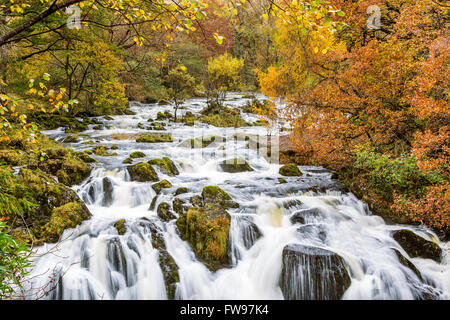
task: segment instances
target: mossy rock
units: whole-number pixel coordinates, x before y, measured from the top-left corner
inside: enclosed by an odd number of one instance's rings
[[[162,99],[158,101],[158,105],[169,105],[171,104],[168,100]]]
[[[145,153],[138,151],[134,151],[136,152],[132,152],[129,156],[129,158],[135,159],[136,158],[141,158],[146,157]]]
[[[418,257],[426,259],[431,259],[439,263],[441,262],[442,249],[435,243],[427,240],[417,235],[413,232],[409,230],[404,229],[398,230],[393,233],[393,238],[399,243],[409,256],[413,258]]]
[[[286,179],[282,178],[278,178],[279,183],[282,184],[287,183]]]
[[[232,200],[228,193],[221,189],[220,187],[216,186],[205,186],[202,191],[202,197],[205,204],[208,203],[221,203],[228,200]]]
[[[172,204],[173,210],[180,215],[184,214],[187,208],[184,201],[177,197],[173,200]]]
[[[161,131],[166,129],[165,127],[165,123],[161,122],[153,122],[149,128],[149,129],[154,130]]]
[[[131,164],[133,161],[133,159],[129,158],[127,158],[121,162],[124,164]]]
[[[202,193],[203,204],[206,206],[208,204],[216,204],[221,206],[225,208],[238,208],[239,204],[233,201],[232,200],[228,193],[227,193],[219,187],[215,186],[207,186],[203,188]]]
[[[175,196],[177,196],[181,194],[187,193],[188,191],[189,190],[185,187],[179,187],[175,192]]]
[[[74,228],[80,224],[85,220],[89,219],[91,216],[90,212],[83,206],[80,204],[75,202],[71,202],[56,208],[52,210],[50,221],[45,225],[45,231],[46,237],[45,237],[48,242],[57,242],[65,229]]]
[[[179,147],[192,148],[205,148],[211,145],[218,138],[215,136],[209,136],[205,137],[200,137],[189,139],[188,139],[184,141],[178,145]]]
[[[92,150],[92,151],[95,155],[102,156],[117,156],[117,153],[115,152],[110,152],[108,151],[106,146],[102,145],[96,145]]]
[[[111,146],[111,150],[118,150],[119,148],[119,146],[115,144]]]
[[[158,176],[156,172],[152,166],[150,164],[143,162],[144,163],[139,163],[134,165],[128,166],[127,169],[130,175],[132,181],[142,182],[146,182],[151,181],[155,182],[159,180]]]
[[[103,126],[104,125],[98,124],[100,125],[96,125],[91,129],[96,130],[102,130]]]
[[[401,264],[408,268],[415,273],[417,277],[421,280],[422,280],[422,276],[420,272],[414,264],[400,253],[400,251],[396,249],[392,249],[395,253]]]
[[[174,176],[179,174],[179,172],[175,165],[171,159],[167,157],[162,157],[164,158],[158,158],[148,161],[148,163],[152,165],[156,165],[162,169],[165,173],[169,175]]]
[[[229,159],[225,160],[220,164],[219,165],[221,169],[225,172],[232,173],[236,173],[248,171],[253,171],[253,170],[247,162],[242,158],[236,158],[232,159]]]
[[[72,135],[71,135],[62,140],[63,143],[77,143],[81,141],[81,139],[80,135],[76,134]]]
[[[169,181],[165,180],[161,180],[161,181],[152,185],[152,187],[155,191],[157,195],[158,194],[160,193],[162,189],[167,188],[171,188],[172,186],[172,185]]]
[[[168,142],[172,142],[172,136],[169,134],[146,134],[148,135],[143,135],[139,136],[136,140],[136,142],[141,143],[153,143]]]
[[[158,217],[165,221],[169,221],[176,218],[176,216],[171,212],[171,208],[169,204],[165,202],[163,202],[158,205],[157,212]]]
[[[201,196],[199,195],[195,195],[193,196],[189,199],[189,202],[194,206],[198,207],[202,207],[203,205],[203,200]]]
[[[279,170],[279,174],[280,174],[284,176],[302,176],[302,174],[298,168],[296,164],[292,163],[288,163],[290,164],[283,165]]]
[[[192,207],[184,214],[177,219],[176,224],[180,232],[181,237],[185,240],[189,242],[195,253],[198,258],[203,261],[210,270],[214,271],[230,265],[230,261],[228,253],[229,249],[229,232],[231,219],[229,215],[221,206],[209,204],[202,208],[196,207]]]
[[[114,223],[114,227],[115,227],[119,235],[124,235],[126,232],[125,220],[124,219],[120,219],[122,220],[119,220]]]
[[[104,119],[110,121],[114,120],[114,118],[110,116],[106,115],[105,117],[104,115]]]

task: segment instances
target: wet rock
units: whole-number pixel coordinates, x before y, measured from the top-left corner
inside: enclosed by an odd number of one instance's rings
[[[179,280],[178,266],[171,255],[167,251],[163,235],[160,229],[153,224],[151,226],[152,246],[159,251],[159,264],[165,281],[167,297],[171,300],[175,298],[177,283]]]
[[[156,203],[158,196],[157,194],[154,198],[153,196],[153,198],[150,205],[149,210],[154,210],[156,206]]]
[[[280,174],[284,176],[302,176],[302,174],[298,168],[296,164],[292,163],[288,163],[290,164],[283,165],[279,170],[279,174]]]
[[[91,213],[87,209],[87,208],[79,203],[74,202],[70,202],[62,206],[53,209],[51,215],[50,220],[45,226],[45,231],[46,237],[45,237],[48,242],[54,242],[58,241],[65,229],[74,228],[83,222],[91,217]]]
[[[202,192],[202,196],[203,202],[205,205],[209,203],[210,204],[216,204],[221,206],[225,208],[238,208],[239,204],[231,200],[231,198],[228,193],[227,193],[219,187],[215,186],[207,186],[203,188]]]
[[[182,239],[189,242],[197,257],[204,262],[210,270],[215,271],[219,269],[230,265],[230,258],[228,253],[229,249],[229,242],[230,216],[223,207],[217,205],[207,204],[204,208],[194,207],[191,208],[177,219],[176,223]]]
[[[177,197],[173,200],[172,206],[174,211],[180,215],[184,214],[187,209],[187,206],[186,206],[184,201]]]
[[[127,169],[130,175],[132,181],[144,182],[153,181],[155,182],[159,180],[156,172],[152,166],[150,164],[146,163],[140,163],[130,166],[128,166]]]
[[[80,135],[76,134],[69,136],[63,140],[61,141],[64,143],[77,143],[81,141]]]
[[[136,142],[141,143],[151,143],[168,142],[172,142],[172,137],[170,134],[166,134],[158,133],[159,134],[154,134],[140,135],[136,140]]]
[[[236,158],[234,159],[228,159],[219,164],[219,166],[222,170],[222,171],[230,173],[236,173],[248,171],[253,171],[253,170],[247,162],[242,158]]]
[[[422,276],[420,272],[412,262],[402,255],[400,251],[396,249],[392,249],[395,253],[401,264],[408,268],[412,270],[420,280],[422,280]]]
[[[164,202],[163,202],[158,206],[157,210],[157,214],[161,219],[165,221],[169,221],[176,218],[176,217],[171,211],[170,205],[168,203]]]
[[[162,157],[164,158],[153,159],[147,162],[150,164],[159,166],[165,173],[169,175],[174,176],[179,174],[179,172],[175,165],[171,159],[167,157]]]
[[[129,156],[129,158],[133,159],[138,158],[142,158],[146,156],[145,153],[138,151],[134,151],[136,152],[132,152]]]
[[[111,205],[113,201],[113,197],[114,187],[112,182],[110,178],[105,177],[102,182],[103,186],[103,196],[102,205],[105,206],[109,206]]]
[[[171,188],[172,186],[172,185],[169,181],[165,180],[163,180],[157,183],[152,185],[152,187],[155,191],[157,195],[158,194],[160,193],[162,189],[167,188]]]
[[[175,192],[175,196],[177,196],[181,194],[187,193],[188,191],[189,190],[185,187],[179,187]]]
[[[439,263],[441,262],[441,258],[442,250],[436,243],[429,241],[417,235],[413,232],[409,230],[404,229],[402,230],[398,230],[393,233],[393,237],[402,247],[406,251],[409,256],[413,258],[418,257],[427,259],[431,259]]]
[[[96,145],[92,150],[92,151],[95,155],[102,156],[115,156],[118,154],[115,152],[111,152],[107,151],[107,150],[106,146],[102,145]]]
[[[279,183],[282,184],[287,183],[286,179],[282,178],[278,178]]]
[[[119,235],[124,235],[126,232],[125,220],[124,219],[120,219],[122,220],[119,220],[114,223],[114,227],[115,227]]]
[[[203,200],[201,196],[197,195],[193,196],[192,196],[189,200],[192,205],[198,207],[202,207],[203,205]]]
[[[305,219],[301,212],[294,212],[289,218],[291,223],[294,224],[305,224]]]
[[[134,161],[130,158],[127,158],[121,163],[126,164],[130,164]]]
[[[296,244],[290,244],[284,247],[282,255],[282,268],[280,282],[280,287],[285,299],[290,300],[336,300],[341,299],[344,293],[351,284],[351,280],[345,266],[344,260],[338,255],[328,250]]]
[[[282,205],[285,209],[290,209],[294,207],[298,207],[298,206],[302,205],[302,203],[301,201],[296,199],[291,199],[293,200],[284,201]]]

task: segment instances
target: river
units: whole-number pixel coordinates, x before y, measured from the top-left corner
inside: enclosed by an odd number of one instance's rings
[[[137,114],[113,116],[113,120],[103,120],[105,126],[100,130],[90,129],[81,133],[82,142],[64,144],[79,150],[91,149],[97,144],[108,146],[117,145],[117,156],[93,156],[97,161],[90,177],[73,188],[87,205],[93,216],[75,229],[66,230],[59,244],[45,244],[39,248],[31,275],[33,288],[46,287],[50,277],[57,279],[57,286],[44,298],[55,299],[168,299],[163,272],[158,261],[160,256],[157,248],[153,247],[151,234],[157,230],[163,238],[165,249],[178,266],[179,279],[176,284],[175,299],[285,299],[282,288],[291,293],[287,297],[299,299],[321,299],[333,298],[332,285],[330,278],[311,279],[315,266],[311,261],[302,261],[284,267],[290,268],[291,277],[284,276],[285,283],[280,286],[283,270],[283,250],[288,244],[320,249],[340,256],[351,281],[350,286],[343,292],[342,299],[416,299],[427,295],[437,299],[450,299],[450,265],[449,244],[440,242],[432,231],[424,227],[386,224],[381,217],[371,214],[366,204],[340,186],[324,168],[300,166],[302,177],[284,177],[287,183],[280,183],[278,171],[281,165],[269,161],[254,150],[246,148],[246,141],[215,143],[205,148],[192,149],[179,145],[182,141],[202,135],[227,137],[245,134],[267,136],[265,127],[257,126],[228,129],[205,125],[193,127],[166,121],[166,131],[173,135],[173,142],[161,143],[136,143],[132,135],[151,132],[139,124],[146,125],[149,118],[155,119],[158,112],[171,111],[171,106],[135,103],[130,108]],[[220,186],[239,204],[239,208],[228,209],[231,216],[230,239],[230,266],[213,272],[198,260],[190,245],[179,237],[175,220],[166,222],[157,217],[156,210],[158,204],[164,202],[172,203],[176,188],[186,187],[189,192],[180,196],[183,200],[200,193],[203,187],[209,185]],[[172,188],[164,189],[157,199],[154,210],[148,210],[155,193],[150,182],[132,182],[123,161],[133,151],[145,152],[146,158],[135,159],[133,164],[167,156],[177,165],[180,175],[169,176],[155,166],[159,177],[171,182]],[[408,229],[425,238],[437,242],[443,251],[442,263],[420,258],[408,258],[420,272],[420,277],[399,261],[393,247],[407,257],[406,251],[392,238],[392,232],[400,229]],[[223,172],[218,165],[223,159],[245,157],[254,171],[235,173]],[[187,101],[179,114],[190,111],[197,115],[205,105],[205,98],[195,98]],[[236,107],[249,101],[237,93],[228,95],[230,106]],[[69,135],[62,129],[43,132],[60,142]],[[126,233],[120,236],[113,225],[119,219],[125,219]],[[299,213],[315,213],[306,215],[302,224],[294,223],[291,218]],[[130,139],[115,140],[111,134],[130,134]],[[255,115],[243,113],[244,120],[251,122],[258,119]],[[324,265],[321,272],[327,272],[334,266]],[[108,178],[109,190],[105,190],[104,178]]]

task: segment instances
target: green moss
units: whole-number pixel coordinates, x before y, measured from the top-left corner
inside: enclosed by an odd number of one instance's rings
[[[302,176],[302,174],[295,163],[290,163],[285,165],[284,165],[279,169],[279,173],[284,176]]]
[[[253,171],[253,170],[247,162],[242,158],[235,158],[233,159],[229,159],[225,160],[219,165],[221,169],[225,172],[232,173],[236,173],[248,171]]]
[[[179,187],[175,192],[175,196],[189,192],[187,191],[189,190],[185,187]]]
[[[134,165],[126,167],[128,171],[130,175],[130,176],[133,181],[143,182],[152,181],[157,181],[159,180],[156,172],[152,166],[150,164],[146,163],[139,163]]]
[[[278,178],[279,183],[283,184],[288,182],[285,180],[287,179],[282,178]]]
[[[172,186],[172,185],[169,181],[165,180],[163,180],[157,183],[152,185],[152,187],[158,195],[160,193],[163,188],[171,188]]]
[[[164,172],[172,176],[180,174],[178,170],[170,158],[166,157],[162,157],[164,158],[153,159],[147,162],[152,165],[156,165],[160,167]]]
[[[230,215],[221,207],[216,205],[209,205],[203,208],[192,207],[183,215],[178,218],[176,223],[181,235],[184,240],[188,241],[199,259],[203,260],[210,270],[216,270],[228,264],[229,260],[228,254],[229,244]]]
[[[95,155],[102,156],[115,156],[118,154],[115,152],[111,152],[107,151],[107,147],[103,145],[96,145],[92,150],[92,151]]]
[[[58,241],[64,230],[75,227],[85,220],[90,218],[90,213],[83,206],[78,203],[70,202],[60,207],[53,209],[50,220],[45,226],[46,239],[50,242],[54,242]]]
[[[441,259],[442,249],[435,243],[427,240],[417,235],[413,232],[409,230],[404,229],[402,230],[398,230],[394,232],[393,237],[402,247],[408,254],[411,258],[420,257],[426,259],[430,259],[434,260],[440,264]]]
[[[168,142],[172,142],[172,136],[169,134],[149,134],[147,135],[143,135],[139,136],[136,140],[136,142],[141,143],[149,143]]]
[[[72,135],[71,135],[66,138],[61,142],[65,143],[77,143],[81,141],[80,135],[76,134]]]
[[[114,223],[114,227],[115,227],[119,235],[124,235],[126,232],[125,220],[124,219],[120,219],[122,220],[119,220]]]
[[[202,196],[205,204],[208,203],[218,203],[222,202],[226,200],[231,200],[231,198],[228,193],[227,193],[219,187],[217,186],[205,186],[202,191]]]
[[[141,158],[146,156],[145,153],[138,151],[134,151],[136,152],[132,152],[129,156],[129,158],[133,159],[137,158]]]
[[[127,158],[123,161],[121,162],[124,164],[130,164],[134,161],[130,158]]]
[[[157,212],[158,217],[165,221],[169,221],[176,218],[174,214],[171,211],[170,205],[168,203],[164,202],[163,202],[158,205]]]
[[[241,127],[248,126],[248,123],[243,120],[240,114],[239,110],[213,104],[201,110],[201,114],[200,120],[205,123],[218,127]]]
[[[185,209],[184,202],[184,201],[177,197],[173,200],[172,206],[174,211],[180,215],[184,214]]]

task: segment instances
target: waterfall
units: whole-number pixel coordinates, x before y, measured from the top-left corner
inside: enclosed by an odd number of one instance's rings
[[[195,137],[195,128],[166,121],[166,131],[171,133],[175,141],[166,143],[137,143],[131,138],[127,140],[113,140],[110,134],[117,133],[133,135],[148,132],[137,125],[160,112],[169,111],[170,106],[140,104],[133,107],[136,115],[122,115],[108,121],[104,130],[87,130],[83,139],[98,141],[105,146],[118,145],[116,157],[93,156],[99,161],[90,177],[74,189],[92,212],[92,218],[74,229],[66,230],[57,244],[45,244],[37,249],[34,265],[25,288],[29,298],[66,299],[342,299],[450,299],[450,248],[448,243],[441,243],[431,230],[414,226],[387,225],[380,217],[371,214],[366,204],[332,180],[330,172],[322,168],[302,166],[303,177],[286,177],[286,183],[279,183],[278,165],[240,145],[229,153],[246,159],[253,170],[240,173],[223,172],[219,164],[227,158],[220,153],[233,146],[218,140],[209,147],[191,149],[179,145],[183,140]],[[178,197],[187,202],[207,185],[218,186],[230,194],[239,207],[227,209],[231,217],[228,253],[231,265],[213,272],[198,258],[189,243],[181,239],[175,220],[166,222],[159,218],[156,211],[159,203],[166,202],[172,205],[176,188],[185,187],[189,192]],[[151,182],[136,182],[131,180],[123,161],[132,151],[142,151],[146,158],[135,159],[133,164],[166,156],[173,160],[181,174],[172,177],[155,165],[159,180],[167,179],[173,186],[160,192],[152,210],[150,204],[156,195]],[[442,262],[410,257],[393,238],[392,232],[405,228],[438,243],[443,250]],[[266,128],[256,126],[236,129],[239,134],[267,135]],[[196,98],[186,101],[186,110],[198,114],[205,99]],[[225,129],[206,125],[201,128],[203,135],[228,135]],[[45,133],[60,140],[67,136],[61,129]],[[70,145],[78,150],[85,150],[92,146],[81,142]],[[403,255],[421,275],[400,261]],[[125,232],[121,233],[114,225],[123,220]],[[243,102],[237,93],[233,106]],[[256,120],[252,115],[246,115],[246,119]]]

